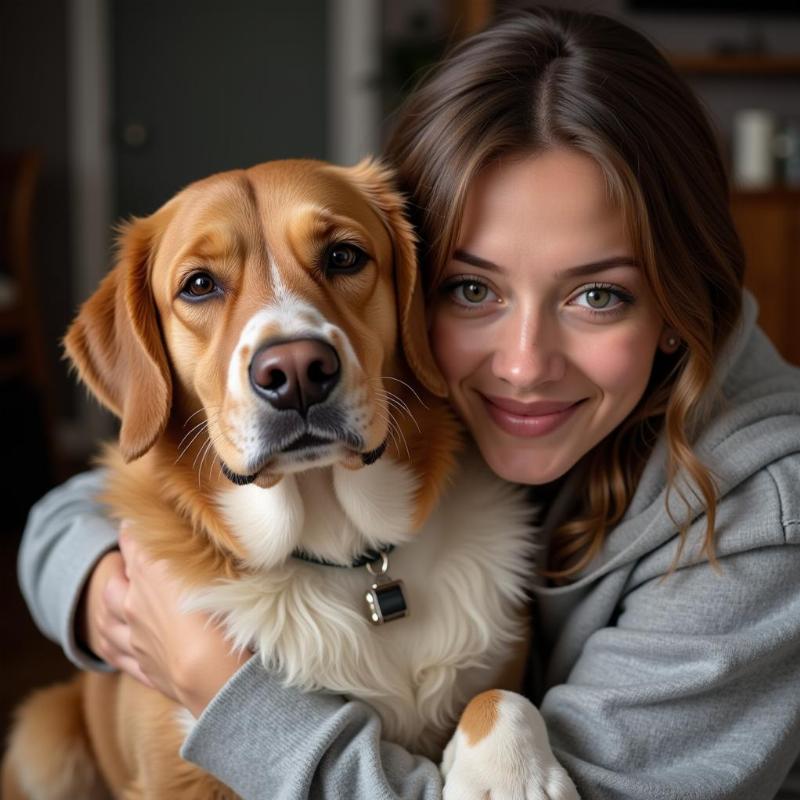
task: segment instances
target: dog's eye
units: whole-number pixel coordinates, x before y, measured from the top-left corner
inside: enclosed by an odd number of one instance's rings
[[[351,274],[360,270],[366,264],[368,257],[366,253],[358,247],[351,244],[342,243],[331,246],[328,250],[325,265],[325,272],[337,274]]]
[[[200,298],[208,296],[215,293],[217,289],[217,285],[212,277],[206,273],[202,272],[198,272],[190,276],[183,285],[181,292],[185,297],[192,298]]]

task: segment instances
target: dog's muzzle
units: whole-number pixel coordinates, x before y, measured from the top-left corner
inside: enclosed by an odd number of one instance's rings
[[[326,403],[340,382],[341,364],[337,350],[328,342],[314,338],[303,338],[268,343],[258,349],[251,359],[248,369],[249,380],[254,393],[273,409],[261,430],[265,440],[257,461],[251,465],[252,472],[244,474],[235,472],[222,462],[222,472],[233,484],[244,485],[253,482],[266,460],[279,453],[287,454],[339,443],[360,454],[363,465],[370,465],[381,457],[386,447],[386,441],[372,451],[363,452],[364,440],[359,434],[349,429],[341,410],[333,401]]]

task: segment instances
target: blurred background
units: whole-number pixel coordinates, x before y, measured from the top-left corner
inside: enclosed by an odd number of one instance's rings
[[[0,386],[5,446],[2,453],[4,513],[0,525],[0,629],[0,730],[12,703],[28,688],[70,671],[59,650],[37,634],[16,588],[15,555],[28,507],[50,487],[85,468],[99,438],[113,434],[113,423],[76,385],[61,358],[60,341],[76,309],[110,266],[113,222],[127,216],[151,213],[185,184],[210,173],[283,157],[318,157],[345,164],[379,151],[389,115],[422,72],[450,43],[482,27],[495,13],[524,3],[483,0],[0,0]],[[568,3],[551,0],[550,5],[600,11],[627,21],[655,40],[699,94],[716,126],[734,178],[733,211],[749,257],[747,282],[760,301],[762,325],[787,358],[800,365],[800,341],[795,322],[800,285],[800,2],[796,0],[700,0],[599,0]]]

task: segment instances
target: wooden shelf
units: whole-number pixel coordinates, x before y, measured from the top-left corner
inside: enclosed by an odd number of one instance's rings
[[[759,200],[781,202],[791,202],[800,203],[800,187],[793,187],[777,185],[760,189],[750,189],[734,186],[731,191],[732,199],[751,200]]]
[[[759,323],[784,356],[794,364],[800,365],[800,338],[797,334],[797,315],[795,300],[800,292],[800,270],[796,267],[800,261],[800,190],[776,187],[761,191],[735,190],[731,197],[731,209],[747,258],[745,282],[757,299],[760,307]]]
[[[671,62],[680,73],[695,75],[720,76],[732,75],[737,76],[771,76],[800,77],[800,56],[788,55],[730,55],[674,54],[669,57]]]

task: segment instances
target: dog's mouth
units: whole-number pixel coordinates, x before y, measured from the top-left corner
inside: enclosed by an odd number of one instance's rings
[[[336,443],[334,439],[327,438],[310,433],[303,433],[300,437],[296,439],[290,444],[282,449],[282,453],[294,452],[306,449],[332,445]]]
[[[363,465],[371,465],[381,458],[387,447],[387,441],[382,442],[377,448],[367,451],[361,451],[361,442],[345,441],[335,438],[320,436],[306,431],[286,445],[270,454],[256,469],[247,473],[239,473],[232,470],[224,461],[220,460],[222,474],[235,485],[241,486],[253,483],[259,475],[277,455],[291,454],[297,456],[303,461],[314,462],[318,456],[328,452],[331,447],[344,444],[348,449],[359,457]]]

